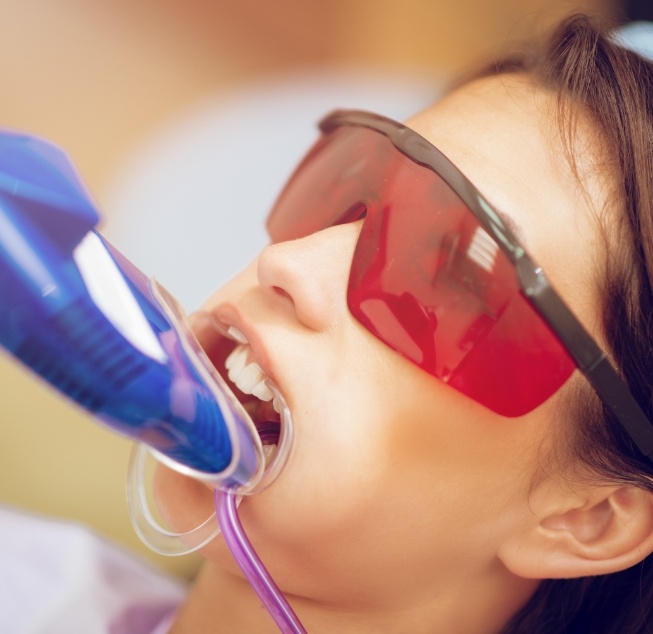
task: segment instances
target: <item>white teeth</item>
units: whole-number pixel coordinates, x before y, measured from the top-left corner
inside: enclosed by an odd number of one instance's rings
[[[264,379],[256,385],[252,391],[252,394],[262,401],[269,401],[273,399],[273,393],[266,384]]]
[[[225,366],[229,372],[229,379],[235,382],[232,374],[235,376],[246,366],[247,350],[244,346],[240,345],[235,347],[225,361]]]
[[[251,394],[253,393],[253,389],[265,378],[259,366],[255,362],[248,365],[236,376],[234,381],[237,387],[243,392]]]
[[[237,328],[233,326],[230,326],[227,331],[227,332],[233,339],[242,344],[247,344],[248,341],[244,334]]]
[[[274,395],[265,383],[266,376],[257,363],[252,361],[248,362],[248,357],[250,349],[248,345],[241,344],[236,346],[227,358],[225,362],[225,366],[228,372],[228,377],[242,392],[253,395],[263,401],[271,401]]]
[[[273,399],[272,404],[275,411],[279,414],[281,414],[281,411],[282,407],[279,398],[275,396]]]

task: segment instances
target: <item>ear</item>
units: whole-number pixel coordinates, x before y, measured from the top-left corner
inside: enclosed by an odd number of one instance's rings
[[[499,558],[514,574],[526,578],[568,578],[606,574],[625,569],[641,561],[653,551],[653,493],[633,486],[593,486],[582,490],[564,491],[557,487],[548,487],[543,496],[541,490],[532,504],[533,517],[502,543],[498,553]]]

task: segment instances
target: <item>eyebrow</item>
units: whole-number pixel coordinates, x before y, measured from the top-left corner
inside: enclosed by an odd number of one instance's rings
[[[522,225],[518,223],[516,219],[498,205],[497,205],[490,199],[486,199],[488,203],[492,206],[497,215],[517,241],[524,249],[528,250],[528,246],[525,232]]]
[[[488,198],[483,193],[479,192],[479,201],[489,216],[496,216],[507,229],[510,234],[523,249],[527,250],[527,243],[523,229],[510,214],[506,212]]]
[[[497,214],[509,230],[515,237],[520,244],[525,247],[526,243],[525,236],[522,228],[515,220],[515,219],[504,211],[496,207],[495,208]]]

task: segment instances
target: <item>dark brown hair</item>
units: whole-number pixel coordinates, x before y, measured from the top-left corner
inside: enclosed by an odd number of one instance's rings
[[[571,152],[574,130],[574,111],[589,115],[607,158],[605,176],[613,189],[608,201],[609,230],[604,226],[606,249],[604,269],[596,281],[602,299],[604,336],[614,361],[646,415],[653,419],[653,63],[618,45],[603,26],[585,15],[573,15],[564,20],[547,39],[526,51],[505,57],[481,74],[527,73],[541,86],[558,94],[558,118],[561,134]],[[591,578],[544,581],[526,606],[504,630],[504,634],[560,634],[566,632],[600,634],[641,634],[653,632],[653,555],[636,566],[622,572]],[[568,390],[566,422],[571,421],[564,435],[568,440],[567,450],[596,481],[630,484],[653,491],[653,465],[636,448],[586,382],[577,380],[573,390]],[[570,155],[570,169],[574,170],[574,158]]]

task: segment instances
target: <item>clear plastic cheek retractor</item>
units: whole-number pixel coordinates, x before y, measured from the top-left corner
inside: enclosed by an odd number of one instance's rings
[[[127,496],[134,527],[145,543],[158,552],[174,555],[195,551],[221,532],[214,515],[189,533],[175,533],[160,525],[148,506],[143,472],[146,453],[185,475],[202,481],[216,488],[216,509],[221,516],[225,538],[244,572],[283,632],[304,631],[247,543],[235,513],[237,498],[257,492],[269,484],[282,468],[290,447],[292,428],[289,410],[282,406],[280,427],[260,433],[239,401],[205,355],[175,300],[153,279],[143,274],[94,230],[100,217],[65,154],[43,140],[16,133],[0,132],[0,344],[42,378],[113,429],[139,442],[132,456]],[[273,452],[265,451],[262,439],[277,446]]]

